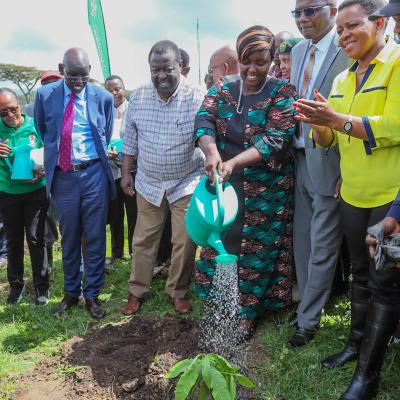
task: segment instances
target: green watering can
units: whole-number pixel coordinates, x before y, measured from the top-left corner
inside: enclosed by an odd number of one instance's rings
[[[13,155],[14,159],[12,165],[8,157],[4,159],[11,171],[11,180],[29,180],[33,179],[33,172],[34,164],[31,160],[30,155],[33,146],[27,145],[23,145],[12,148],[9,156]]]
[[[193,194],[187,211],[185,220],[187,232],[193,241],[198,245],[202,247],[212,247],[220,254],[227,254],[220,237],[228,230],[235,220],[238,212],[238,199],[235,191],[232,185],[228,181],[223,184],[219,182],[218,172],[215,187],[213,187],[207,177],[203,177],[197,185]]]
[[[122,151],[123,139],[112,139],[109,144],[108,146],[108,150],[113,151],[115,147],[115,149],[117,153],[121,153]]]

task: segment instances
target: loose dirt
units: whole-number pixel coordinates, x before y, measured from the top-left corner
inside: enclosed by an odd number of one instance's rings
[[[198,322],[189,319],[168,317],[161,319],[150,317],[136,317],[130,321],[118,324],[109,324],[83,337],[74,337],[65,343],[59,355],[43,360],[32,373],[22,378],[19,383],[23,388],[11,398],[19,400],[128,400],[174,400],[174,383],[164,379],[164,375],[174,363],[182,359],[195,356],[202,351],[198,347],[199,329]],[[251,347],[257,357],[260,362],[260,348],[254,347],[254,342]],[[248,394],[240,397],[247,400],[254,399],[253,395]]]

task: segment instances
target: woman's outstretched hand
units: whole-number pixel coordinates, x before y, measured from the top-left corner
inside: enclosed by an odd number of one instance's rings
[[[332,128],[335,120],[335,113],[333,109],[330,105],[327,99],[315,89],[314,94],[316,100],[300,99],[293,103],[296,108],[297,115],[294,117],[296,120],[304,122],[310,125],[312,129],[318,132],[322,130],[321,127],[327,127]]]

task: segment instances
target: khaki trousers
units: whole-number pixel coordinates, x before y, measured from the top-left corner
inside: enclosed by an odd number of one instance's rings
[[[162,201],[160,207],[155,206],[144,199],[141,195],[137,193],[137,204],[138,212],[136,225],[133,237],[132,248],[132,266],[131,275],[129,281],[129,293],[139,298],[143,298],[149,291],[152,280],[154,268],[163,230],[169,209],[171,213],[172,233],[172,248],[171,263],[165,289],[168,295],[173,298],[184,298],[188,290],[194,266],[196,247],[186,232],[185,223],[185,216],[191,196],[190,194],[178,200],[173,203],[169,204],[165,196]]]

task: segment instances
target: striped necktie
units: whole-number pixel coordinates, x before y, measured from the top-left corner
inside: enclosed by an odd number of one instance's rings
[[[315,45],[311,45],[309,51],[309,58],[308,63],[304,71],[303,78],[300,95],[301,98],[305,98],[307,93],[312,74],[315,61],[315,53],[316,49]]]

